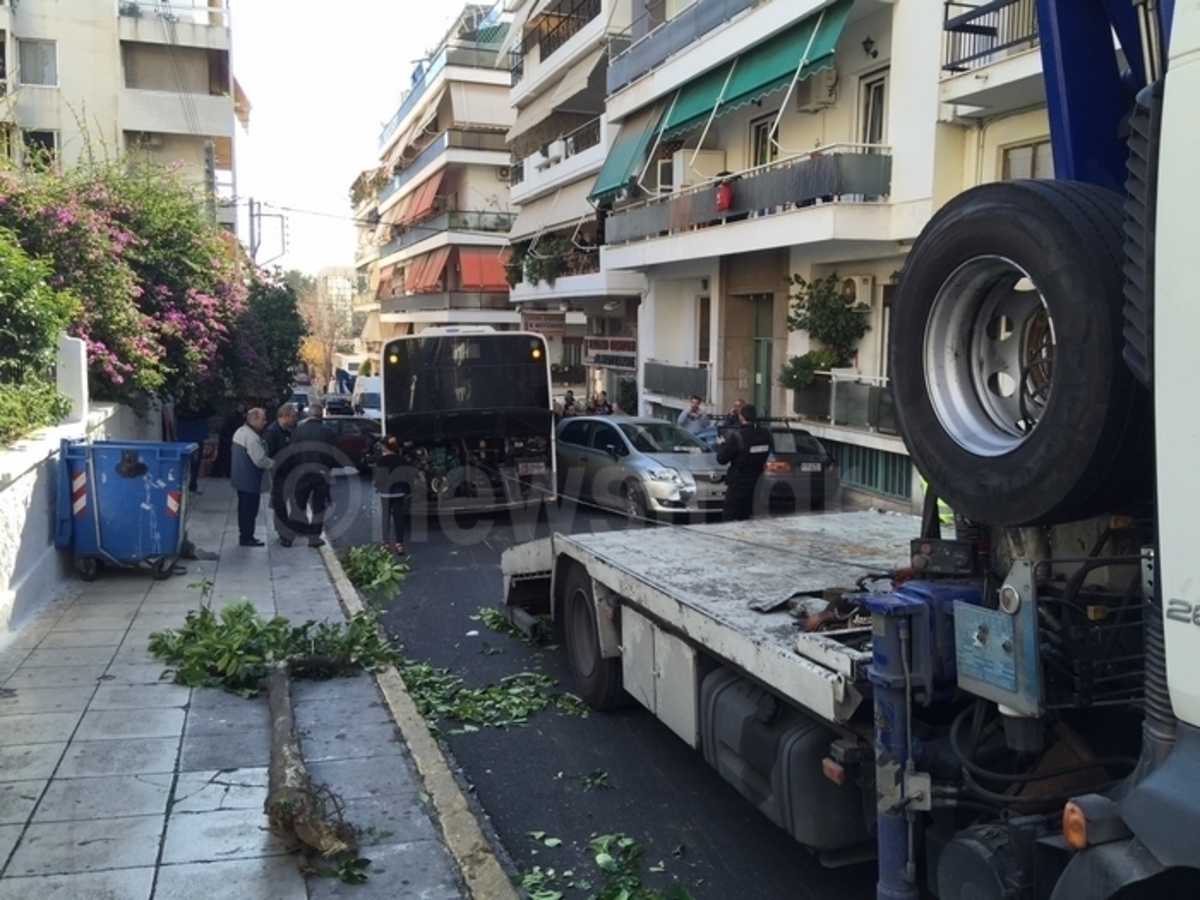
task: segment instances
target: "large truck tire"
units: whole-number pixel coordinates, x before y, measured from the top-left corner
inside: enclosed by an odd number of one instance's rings
[[[942,499],[965,517],[995,525],[1052,524],[1100,514],[1141,497],[1150,483],[1149,397],[1123,362],[1122,207],[1118,195],[1087,184],[1045,181],[1009,181],[981,186],[957,196],[930,220],[905,263],[891,315],[892,389],[902,433],[915,465]]]
[[[567,579],[564,601],[565,636],[567,653],[577,693],[591,707],[600,711],[618,708],[623,705],[624,695],[621,658],[602,658],[597,629],[592,580],[587,571],[580,566],[572,566]]]

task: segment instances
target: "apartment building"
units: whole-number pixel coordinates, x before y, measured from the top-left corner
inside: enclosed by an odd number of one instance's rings
[[[183,176],[230,201],[236,194],[234,149],[235,121],[248,126],[249,102],[233,76],[230,57],[231,33],[227,0],[178,0],[138,3],[125,0],[8,0],[0,6],[0,66],[5,84],[0,120],[4,127],[5,150],[18,164],[47,157],[69,168],[85,157],[102,159],[130,155],[157,163],[178,165]],[[234,205],[217,203],[217,220],[230,231],[237,230]]]
[[[358,308],[369,314],[365,334],[373,343],[396,335],[419,332],[430,325],[475,324],[514,329],[520,325],[520,314],[510,306],[505,270],[507,235],[514,217],[508,198],[511,169],[504,135],[515,118],[508,101],[509,75],[496,61],[508,28],[498,9],[468,4],[429,54],[414,67],[404,98],[379,137],[379,167],[359,175],[351,189],[356,218],[360,223],[356,266],[372,297]]]
[[[589,195],[611,143],[604,115],[609,48],[622,41],[630,26],[629,5],[618,0],[514,0],[508,5],[514,19],[506,43],[515,121],[507,134],[512,161],[510,201],[519,212],[509,235],[512,251],[509,273],[512,303],[521,311],[523,326],[548,336],[552,360],[560,370],[559,381],[585,385],[590,394],[606,389],[613,398],[621,397],[623,383],[631,383],[637,368],[637,309],[646,284],[641,272],[600,267],[600,221]]]
[[[920,492],[890,410],[887,353],[891,298],[908,248],[936,208],[967,186],[996,178],[1051,174],[1032,0],[971,6],[922,0],[667,0],[621,0],[628,8],[629,31],[611,44],[606,71],[606,155],[588,196],[602,222],[601,269],[644,277],[645,295],[638,309],[636,367],[640,412],[672,417],[694,392],[720,411],[742,397],[770,415],[800,415],[840,461],[844,483],[904,504]],[[869,305],[869,328],[850,367],[823,374],[807,388],[787,391],[777,380],[785,361],[810,349],[808,335],[787,330],[791,274],[811,280],[836,273],[847,301]]]

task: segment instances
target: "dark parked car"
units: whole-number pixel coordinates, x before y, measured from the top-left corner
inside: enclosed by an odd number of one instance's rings
[[[337,435],[337,446],[349,463],[362,471],[369,467],[371,450],[380,437],[382,432],[381,423],[367,417],[335,415],[327,417],[324,421]]]
[[[765,468],[756,505],[766,502],[770,507],[822,510],[827,504],[837,505],[840,489],[840,477],[837,463],[817,438],[807,431],[784,422],[766,420],[761,423],[771,430],[774,448]],[[703,430],[696,436],[708,446],[715,449],[717,435],[728,430],[725,425]]]

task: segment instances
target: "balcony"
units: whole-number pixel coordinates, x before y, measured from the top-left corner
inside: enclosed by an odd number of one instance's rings
[[[444,291],[443,292],[402,296],[395,296],[382,300],[380,308],[381,313],[401,313],[419,311],[475,310],[487,310],[510,311],[509,296],[505,293],[482,293],[478,292]]]
[[[662,65],[668,58],[694,43],[719,26],[745,11],[757,5],[760,0],[703,0],[694,3],[675,17],[658,25],[644,35],[639,33],[647,28],[645,21],[636,22],[626,34],[620,36],[610,47],[618,52],[611,54],[607,72],[607,90],[610,95]]]
[[[793,411],[803,419],[814,422],[846,427],[892,436],[899,435],[894,403],[887,378],[871,378],[851,372],[818,372],[815,380],[806,387],[793,392]]]
[[[379,254],[380,258],[384,258],[444,232],[456,232],[500,235],[507,234],[517,216],[512,213],[489,211],[472,211],[450,210],[413,224],[382,247]]]
[[[120,40],[154,44],[173,44],[177,46],[229,50],[229,11],[222,2],[210,4],[207,0],[171,0],[167,2],[132,2],[124,0],[118,4]]]
[[[748,218],[776,215],[804,207],[836,203],[880,202],[890,193],[891,158],[889,148],[876,145],[846,145],[830,145],[798,157],[743,172],[723,181],[714,181],[615,211],[606,220],[606,242],[609,246],[680,233]],[[718,211],[718,193],[724,184],[732,185],[731,196],[724,208]]]
[[[546,22],[556,20],[549,28],[532,31],[526,36],[519,47],[510,52],[509,68],[513,87],[524,79],[526,56],[535,45],[538,49],[540,62],[544,62],[587,25],[601,14],[602,8],[601,0],[564,0],[555,7],[544,11],[543,18]]]
[[[601,145],[602,135],[601,117],[596,117],[520,161],[513,170],[510,182],[511,200],[515,203],[524,202],[530,195],[543,193],[553,185],[561,185],[578,180],[581,176],[591,174],[603,163],[604,151]]]
[[[413,82],[396,112],[382,130],[378,142],[379,147],[383,148],[398,129],[407,116],[416,108],[420,99],[439,74],[448,66],[494,70],[498,55],[495,49],[490,49],[485,46],[466,45],[445,47],[426,65],[414,73]]]
[[[686,399],[695,396],[706,398],[711,396],[709,385],[709,370],[707,366],[675,365],[657,360],[647,359],[644,364],[643,386],[647,392]]]
[[[404,186],[409,183],[444,152],[450,149],[457,149],[507,152],[507,145],[503,134],[484,132],[453,130],[448,130],[435,138],[399,172],[394,175],[380,190],[377,199],[381,205]]]
[[[125,131],[212,137],[233,137],[235,121],[233,98],[226,95],[188,94],[187,109],[180,101],[179,92],[125,88],[118,92],[118,120]]]
[[[956,116],[961,118],[988,117],[1040,105],[1045,99],[1041,69],[1038,30],[1034,0],[992,0],[981,5],[946,2],[943,35],[943,77],[940,87],[941,102],[954,105]]]

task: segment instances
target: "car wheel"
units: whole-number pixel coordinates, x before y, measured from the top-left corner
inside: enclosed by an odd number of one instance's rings
[[[1123,363],[1122,214],[1118,196],[1089,184],[1019,181],[984,185],[952,199],[927,225],[906,262],[894,306],[891,343],[892,385],[901,429],[915,464],[948,504],[967,518],[998,525],[1051,524],[1098,514],[1135,497],[1149,485],[1149,398]]]
[[[577,565],[572,568],[567,580],[564,609],[566,649],[577,693],[588,705],[597,710],[613,709],[622,705],[624,695],[620,657],[606,658],[601,656],[597,629],[592,580],[584,568]]]
[[[631,482],[623,485],[621,490],[622,508],[629,525],[636,527],[643,527],[649,524],[648,505],[644,491],[640,486]]]

